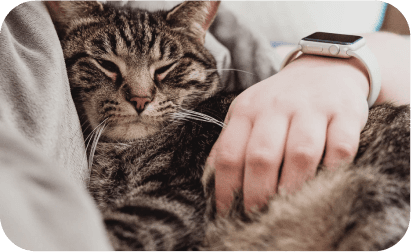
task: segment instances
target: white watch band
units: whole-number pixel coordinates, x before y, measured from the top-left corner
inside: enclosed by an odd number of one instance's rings
[[[350,50],[347,51],[347,54],[354,57],[359,59],[363,63],[366,68],[368,72],[369,78],[369,94],[367,100],[369,109],[375,102],[379,95],[381,88],[381,75],[378,62],[376,58],[369,48],[365,45],[360,48],[354,51]],[[288,53],[281,64],[280,71],[294,59],[302,49],[302,45],[298,45],[298,46]]]
[[[280,71],[293,60],[302,49],[302,47],[301,45],[297,45],[294,49],[287,54],[282,62],[280,69]]]
[[[347,51],[347,54],[354,57],[358,59],[363,63],[367,70],[369,75],[369,83],[370,81],[369,90],[369,94],[367,100],[369,108],[374,104],[378,97],[381,89],[381,74],[378,63],[377,59],[370,49],[365,45],[360,48],[354,51]]]

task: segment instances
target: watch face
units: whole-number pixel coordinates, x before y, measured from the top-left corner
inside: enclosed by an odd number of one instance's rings
[[[316,32],[302,39],[302,40],[309,41],[326,43],[339,44],[348,45],[353,44],[362,39],[364,37],[353,35],[349,35],[339,34],[320,32]]]

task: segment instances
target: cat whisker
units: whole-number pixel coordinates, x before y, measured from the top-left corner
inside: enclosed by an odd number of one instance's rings
[[[98,130],[96,131],[95,135],[94,140],[91,147],[89,159],[89,168],[91,172],[91,169],[95,152],[97,144],[101,136],[101,135],[105,128],[107,124],[105,123],[104,125],[100,126]],[[104,123],[107,119],[103,121]]]
[[[179,123],[181,123],[185,121],[193,123],[197,125],[201,125],[201,123],[197,120],[192,119],[183,117],[179,118],[174,119],[174,122]]]
[[[198,112],[190,110],[180,108],[182,109],[179,109],[186,113],[188,113],[192,115],[198,116],[202,118],[209,119],[209,120],[223,124],[224,124],[224,123],[208,115]]]
[[[204,71],[221,71],[219,70],[224,71],[236,71],[246,73],[252,75],[256,75],[252,73],[244,70],[234,69],[208,69]]]
[[[82,116],[80,119],[80,120],[84,122],[81,124],[81,127],[84,127],[85,124],[89,122],[83,118],[86,116]],[[83,120],[84,120],[85,121],[83,121]],[[89,127],[89,126],[88,125],[88,127]]]
[[[126,147],[130,147],[131,145],[126,143],[122,143],[118,141],[117,140],[116,144],[119,145]]]
[[[106,118],[106,119],[102,121],[99,125],[97,125],[94,129],[85,140],[86,141],[93,135],[94,131],[96,131],[98,128],[100,126],[108,120],[108,118]]]
[[[223,121],[225,120],[221,118],[215,110],[207,108],[202,108],[203,111],[208,113],[206,114],[218,120],[219,121]]]
[[[173,119],[187,120],[188,119],[213,123],[223,128],[227,127],[226,126],[224,123],[212,117],[205,114],[194,111],[181,108],[179,108],[179,111],[172,114]]]
[[[107,117],[106,119],[102,121],[99,125],[94,128],[94,129],[88,136],[85,140],[87,143],[85,150],[84,156],[87,160],[87,151],[92,140],[94,139],[94,141],[92,144],[92,147],[94,146],[94,150],[95,152],[95,148],[97,144],[96,139],[95,137],[98,132],[97,142],[100,137],[102,132],[100,129],[101,129],[101,125],[107,121],[108,119]],[[93,153],[93,155],[90,155],[90,157],[88,161],[88,167],[91,172],[91,167],[92,161],[91,161],[94,155],[94,152],[89,152],[91,153],[89,154]],[[104,127],[106,125],[105,123]],[[94,144],[95,142],[95,147]]]
[[[96,130],[98,126],[89,134],[89,135],[85,140],[85,142],[87,142],[84,153],[84,157],[86,161],[87,162],[88,162],[87,157],[87,151],[95,133],[95,129]]]

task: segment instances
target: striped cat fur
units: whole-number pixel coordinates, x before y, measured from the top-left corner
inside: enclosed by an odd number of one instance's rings
[[[60,39],[64,54],[73,98],[82,124],[85,140],[93,143],[87,147],[91,171],[88,188],[102,213],[110,242],[116,250],[372,250],[388,248],[400,240],[406,231],[409,221],[410,199],[409,106],[395,107],[388,104],[371,109],[368,122],[361,135],[360,147],[355,161],[333,172],[324,171],[320,168],[316,178],[306,183],[302,190],[292,195],[279,194],[273,196],[266,208],[257,213],[245,213],[242,204],[242,196],[238,192],[228,217],[216,216],[214,197],[214,167],[204,167],[206,159],[221,130],[221,125],[210,123],[216,121],[200,114],[206,114],[222,121],[235,94],[222,94],[214,58],[203,46],[205,33],[215,17],[219,2],[202,2],[185,2],[169,11],[151,12],[96,2],[46,2]]]

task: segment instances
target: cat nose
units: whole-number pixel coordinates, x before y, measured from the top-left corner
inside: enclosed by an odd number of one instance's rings
[[[144,110],[146,105],[151,102],[151,99],[148,97],[134,97],[129,100],[132,102],[136,102],[136,109],[139,114]]]

